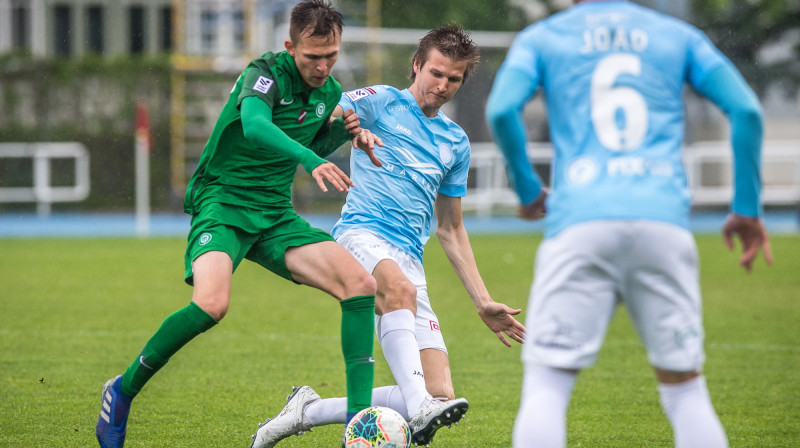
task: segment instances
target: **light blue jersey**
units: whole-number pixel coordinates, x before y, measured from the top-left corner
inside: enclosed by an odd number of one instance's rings
[[[332,230],[332,235],[337,238],[351,228],[371,230],[422,262],[423,245],[428,241],[435,199],[438,194],[461,198],[466,194],[470,149],[468,138],[462,129],[441,112],[432,118],[425,116],[412,95],[407,89],[401,91],[389,86],[380,85],[346,92],[339,103],[345,110],[352,109],[359,115],[360,125],[383,139],[384,147],[376,147],[375,153],[384,165],[379,168],[374,166],[364,152],[353,149],[350,164],[350,176],[355,185],[348,193],[341,217]]]
[[[700,90],[717,68],[731,66],[729,62],[700,31],[688,24],[631,3],[622,1],[581,2],[563,12],[528,27],[517,36],[509,51],[502,70],[513,71],[530,80],[531,95],[538,86],[543,89],[548,113],[551,137],[555,152],[550,194],[547,201],[546,234],[552,236],[574,223],[600,219],[650,219],[688,227],[690,194],[681,155],[684,136],[684,106],[682,95],[686,83]],[[540,190],[534,175],[525,167],[519,167],[520,155],[511,165],[512,177],[519,177],[515,186],[523,202],[530,202]],[[757,214],[759,181],[757,170],[738,181],[753,181],[755,194],[749,191],[746,201],[755,203],[747,208]],[[505,92],[493,92],[499,104],[503,95],[519,96],[522,86],[505,83]],[[503,136],[497,137],[502,146]]]

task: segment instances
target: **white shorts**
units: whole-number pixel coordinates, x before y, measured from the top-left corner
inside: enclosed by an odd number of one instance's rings
[[[417,306],[415,330],[416,338],[420,350],[432,348],[447,352],[437,317],[431,306],[427,291],[427,284],[424,270],[422,264],[412,256],[401,250],[376,234],[370,231],[359,229],[345,231],[336,241],[350,252],[371,275],[379,261],[388,259],[396,262],[408,280],[414,284],[417,290]],[[380,316],[376,315],[375,320],[376,332],[380,335]]]
[[[543,241],[538,250],[526,322],[527,334],[522,357],[525,363],[568,369],[580,369],[594,364],[618,302],[624,304],[645,347],[651,365],[660,369],[680,372],[699,371],[704,361],[701,303],[699,288],[696,245],[690,232],[674,225],[651,221],[595,221],[572,226],[552,238]]]

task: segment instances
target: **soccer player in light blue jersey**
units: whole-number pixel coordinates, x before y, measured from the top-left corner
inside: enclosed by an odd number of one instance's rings
[[[344,110],[354,109],[363,128],[378,137],[375,153],[383,165],[376,168],[367,153],[351,155],[351,177],[356,185],[350,189],[340,218],[331,233],[377,279],[376,312],[376,330],[383,352],[398,385],[373,388],[372,404],[393,408],[411,422],[413,443],[426,446],[440,427],[458,422],[468,408],[467,400],[455,397],[450,372],[450,364],[438,319],[431,306],[423,264],[423,247],[427,241],[434,211],[437,219],[436,233],[447,256],[484,322],[505,345],[512,346],[506,337],[521,343],[525,329],[513,316],[521,311],[493,301],[479,273],[462,219],[461,197],[466,194],[470,144],[464,131],[440,110],[456,93],[478,64],[479,52],[466,31],[454,24],[433,29],[422,38],[412,63],[411,86],[403,91],[383,84],[346,92],[339,104]],[[320,425],[342,422],[345,418],[344,398],[321,399],[309,386],[303,386],[290,398],[282,411],[258,430],[256,448],[271,447],[281,439]]]
[[[521,202],[519,215],[530,220],[545,217],[545,238],[538,250],[523,352],[525,370],[521,404],[513,435],[513,447],[563,447],[566,443],[566,412],[577,373],[594,363],[617,303],[624,303],[641,338],[658,380],[662,406],[673,428],[676,447],[727,447],[727,437],[711,403],[701,368],[704,361],[703,338],[696,246],[688,228],[690,197],[681,156],[684,133],[684,84],[715,103],[730,119],[734,161],[735,189],[729,217],[722,229],[729,248],[737,235],[745,250],[739,263],[749,271],[760,249],[771,264],[771,253],[759,198],[762,116],[758,100],[732,64],[693,26],[625,1],[585,1],[527,28],[517,36],[495,80],[487,106],[487,122],[507,161],[510,177]],[[526,137],[521,115],[524,105],[540,88],[545,98],[554,153],[550,191],[545,190],[526,157]]]

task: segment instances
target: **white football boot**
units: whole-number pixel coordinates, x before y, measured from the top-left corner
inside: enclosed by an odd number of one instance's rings
[[[435,400],[430,397],[423,402],[418,411],[410,420],[410,424],[412,432],[411,441],[416,445],[429,445],[436,431],[443,426],[449,426],[453,424],[457,424],[467,411],[469,406],[467,400],[463,398],[458,398],[446,401]]]
[[[259,425],[257,432],[253,437],[251,448],[273,448],[279,441],[292,435],[301,435],[308,431],[311,431],[311,425],[303,420],[303,409],[310,403],[320,400],[320,396],[309,386],[293,387],[293,393],[287,397],[287,402],[279,414]]]

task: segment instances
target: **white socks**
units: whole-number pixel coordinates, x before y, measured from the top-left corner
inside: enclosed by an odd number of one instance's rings
[[[372,406],[382,406],[397,410],[407,421],[415,414],[428,395],[423,374],[419,349],[415,334],[415,316],[410,310],[402,309],[384,314],[379,321],[379,332],[378,337],[384,354],[398,386],[386,386],[373,389],[371,402]],[[313,426],[345,422],[347,404],[346,397],[319,400],[310,404],[305,408],[303,420]]]
[[[522,399],[519,412],[515,422],[513,434],[513,448],[533,447],[540,448],[562,448],[566,446],[566,414],[572,391],[577,375],[566,371],[540,366],[526,367],[523,379]]]
[[[710,400],[704,376],[700,376],[689,381],[678,384],[659,384],[659,390],[662,406],[673,428],[676,448],[724,448],[728,447],[727,437]]]
[[[347,403],[346,397],[332,398],[318,400],[307,405],[303,412],[303,421],[314,427],[331,424],[344,424],[346,419]],[[371,401],[371,406],[381,406],[393,409],[400,413],[406,420],[410,420],[406,410],[405,402],[399,389],[395,384],[391,386],[384,386],[373,389]]]
[[[402,309],[384,314],[380,319],[378,328],[379,332],[378,337],[381,344],[383,353],[398,385],[373,388],[371,404],[375,406],[384,406],[396,410],[408,420],[416,413],[425,399],[429,397],[425,384],[418,345],[415,334],[415,316],[410,310]],[[346,418],[346,398],[329,398],[309,404],[304,411],[304,420],[314,426],[344,422]]]
[[[380,319],[378,337],[385,357],[405,401],[407,414],[413,416],[428,396],[422,369],[419,347],[415,335],[415,317],[412,311],[405,309],[401,309],[384,314]]]
[[[521,406],[515,423],[513,435],[513,447],[562,448],[566,446],[566,415],[571,394],[577,375],[556,369],[538,366],[525,368]],[[727,438],[710,400],[704,377],[701,376],[686,382],[678,384],[659,384],[659,390],[662,406],[673,429],[676,448],[728,448]]]

